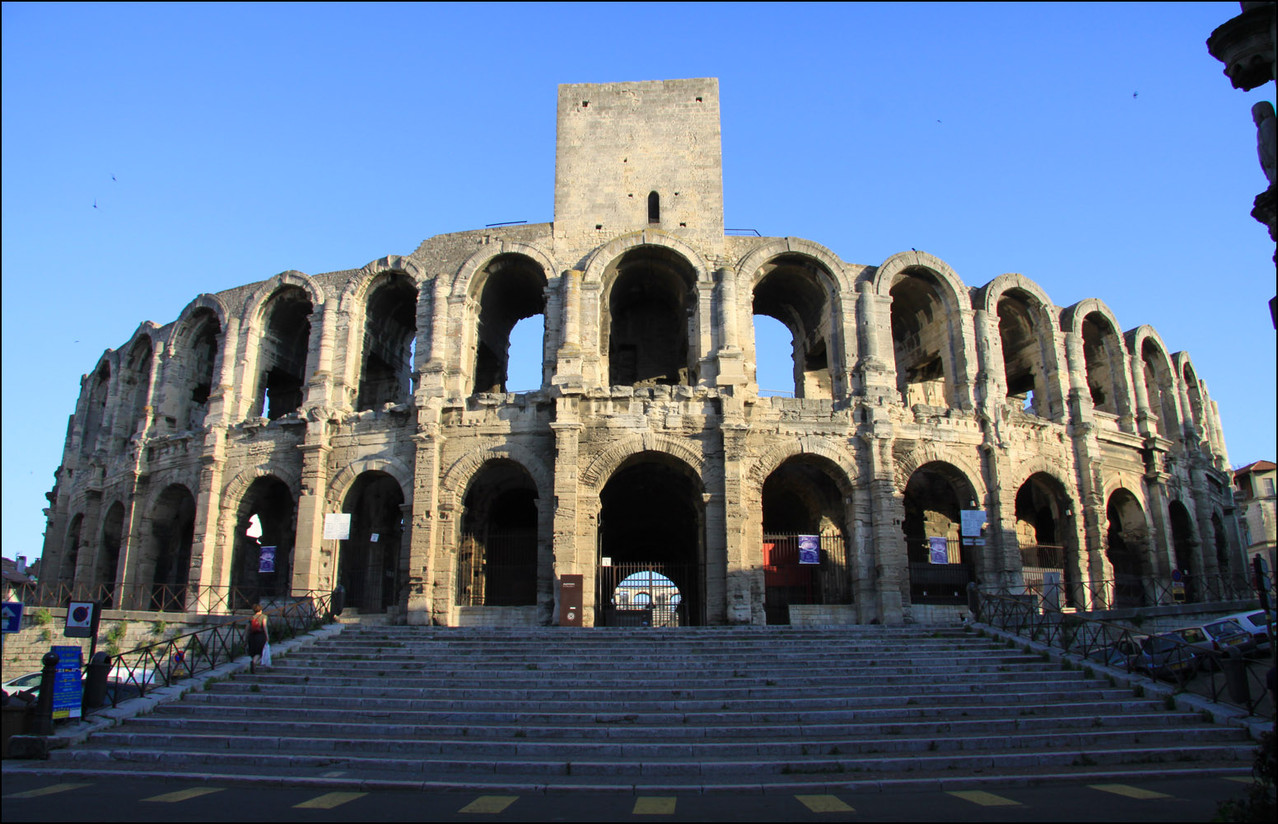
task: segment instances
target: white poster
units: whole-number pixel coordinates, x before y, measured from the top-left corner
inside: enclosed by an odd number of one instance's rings
[[[351,514],[347,513],[330,513],[325,515],[323,540],[348,540],[350,536]]]

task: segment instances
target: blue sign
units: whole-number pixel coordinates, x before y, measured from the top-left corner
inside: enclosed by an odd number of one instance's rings
[[[946,564],[949,562],[948,555],[948,540],[944,537],[929,537],[929,562],[932,564]]]
[[[815,565],[820,563],[820,551],[819,536],[815,535],[798,535],[799,557],[799,563],[802,565]]]
[[[83,651],[77,646],[55,646],[51,648],[58,658],[54,681],[52,719],[81,718],[82,692],[81,672]]]
[[[275,570],[275,564],[276,546],[261,546],[260,550],[259,573],[273,573]]]
[[[0,605],[0,616],[3,620],[2,629],[3,633],[11,633],[20,631],[23,606],[21,602],[3,602]]]

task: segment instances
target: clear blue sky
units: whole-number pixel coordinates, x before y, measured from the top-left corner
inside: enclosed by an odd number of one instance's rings
[[[1265,182],[1257,160],[1250,106],[1274,95],[1273,83],[1249,94],[1234,90],[1203,44],[1212,30],[1239,12],[1238,3],[1056,4],[432,5],[4,4],[2,21],[3,237],[3,554],[39,556],[45,503],[83,376],[106,349],[122,347],[143,320],[167,325],[191,299],[295,269],[313,274],[361,266],[388,254],[409,254],[425,237],[504,221],[553,219],[556,84],[712,76],[721,81],[726,226],[817,241],[851,263],[874,264],[915,247],[947,261],[969,287],[1015,271],[1034,279],[1060,308],[1094,296],[1110,305],[1124,329],[1152,324],[1172,352],[1186,350],[1220,406],[1232,464],[1275,458],[1275,338],[1266,303],[1275,291],[1271,242],[1248,212]]]

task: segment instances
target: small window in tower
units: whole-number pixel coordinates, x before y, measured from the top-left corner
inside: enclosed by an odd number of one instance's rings
[[[660,224],[660,205],[658,193],[654,191],[649,194],[648,199],[648,222],[651,224]]]

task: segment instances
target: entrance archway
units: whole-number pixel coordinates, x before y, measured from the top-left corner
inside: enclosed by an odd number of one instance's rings
[[[965,604],[967,583],[978,582],[976,549],[961,545],[961,513],[964,508],[975,508],[975,489],[963,472],[947,462],[936,461],[923,465],[911,475],[905,490],[903,531],[905,536],[910,575],[910,598],[912,603],[947,604]],[[942,541],[944,546],[945,563],[937,561]],[[934,544],[939,552],[933,556]]]
[[[351,514],[350,539],[342,541],[338,565],[339,583],[345,588],[347,602],[352,608],[363,613],[383,613],[390,607],[400,603],[400,594],[407,577],[400,567],[400,547],[403,530],[403,493],[397,481],[385,472],[369,471],[361,474],[352,485],[342,506],[342,512]]]
[[[291,595],[291,557],[295,534],[293,498],[287,484],[272,475],[255,479],[245,493],[237,509],[231,577],[231,601],[233,609],[244,609],[268,598]],[[263,548],[274,548],[263,563]],[[252,529],[250,524],[256,524],[258,529]]]
[[[459,606],[531,606],[537,603],[538,575],[538,496],[534,480],[522,466],[511,460],[493,460],[486,463],[473,478],[466,495],[457,567],[456,597]]]
[[[789,458],[769,475],[762,487],[763,551],[766,620],[770,624],[790,624],[789,605],[830,604],[851,604],[853,591],[847,554],[846,527],[843,502],[845,497],[834,477],[838,470],[819,457],[808,455]]]
[[[630,457],[613,473],[601,492],[598,537],[598,580],[595,625],[620,625],[632,619],[632,610],[620,610],[614,600],[621,582],[638,573],[657,573],[673,582],[680,599],[668,625],[696,625],[704,623],[704,509],[701,480],[687,464],[662,452],[645,452]]]
[[[1055,597],[1052,591],[1044,590],[1044,583],[1055,575],[1064,588],[1064,605],[1070,607],[1085,606],[1086,601],[1079,586],[1078,552],[1068,521],[1072,512],[1072,505],[1064,486],[1056,479],[1044,473],[1034,473],[1020,488],[1015,499],[1016,534],[1021,556],[1023,581],[1026,587],[1043,593],[1045,597]]]
[[[1200,579],[1202,575],[1201,563],[1197,551],[1200,545],[1195,533],[1191,517],[1185,505],[1179,501],[1170,501],[1169,512],[1176,569],[1180,571],[1185,586],[1184,597],[1189,603],[1200,600],[1203,588]]]
[[[1145,555],[1145,549],[1148,537],[1148,528],[1142,508],[1134,494],[1125,489],[1118,489],[1110,496],[1107,507],[1106,555],[1113,569],[1113,590],[1110,600],[1113,608],[1137,607],[1146,605],[1145,583],[1148,567]]]
[[[144,544],[144,551],[140,560],[138,580],[146,581],[149,576],[152,584],[149,603],[140,607],[158,611],[184,610],[195,524],[195,499],[185,486],[174,484],[165,489],[152,509],[149,520],[150,528]]]

